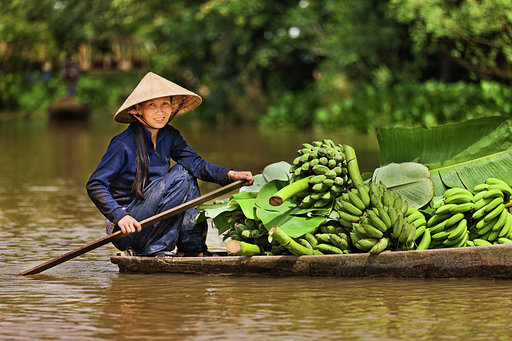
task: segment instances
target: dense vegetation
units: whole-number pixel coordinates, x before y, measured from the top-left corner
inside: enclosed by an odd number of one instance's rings
[[[223,119],[273,126],[286,126],[339,128],[349,126],[362,130],[391,125],[427,125],[492,114],[511,114],[512,44],[512,0],[440,0],[428,1],[406,0],[245,1],[239,0],[174,1],[92,0],[87,2],[74,0],[3,1],[0,16],[0,110],[29,110],[63,95],[65,90],[58,76],[61,63],[67,59],[77,60],[81,69],[78,97],[96,106],[117,106],[121,96],[131,89],[139,78],[148,70],[155,71],[202,95],[206,102],[194,114],[213,121]]]

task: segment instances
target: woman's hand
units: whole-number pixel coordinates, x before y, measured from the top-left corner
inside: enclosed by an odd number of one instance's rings
[[[247,186],[253,184],[254,180],[252,173],[249,171],[238,171],[230,170],[227,174],[228,179],[232,181],[243,180],[245,180]]]
[[[129,234],[135,232],[135,231],[140,232],[142,228],[140,223],[135,219],[129,215],[125,215],[124,217],[119,220],[118,225],[120,229],[123,234]]]

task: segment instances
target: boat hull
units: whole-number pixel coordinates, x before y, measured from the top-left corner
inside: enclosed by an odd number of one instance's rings
[[[304,277],[379,278],[497,278],[508,279],[512,278],[512,244],[417,251],[384,252],[377,255],[367,254],[322,255],[318,256],[256,256],[248,257],[240,256],[200,257],[173,257],[165,258],[118,256],[111,257],[111,262],[118,265],[120,272],[151,273],[171,273],[205,275],[259,276],[272,277],[281,277],[300,276]]]

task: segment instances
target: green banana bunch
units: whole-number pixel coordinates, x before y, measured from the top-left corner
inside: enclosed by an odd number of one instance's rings
[[[259,246],[261,250],[263,250],[265,254],[290,254],[286,248],[276,249],[278,245],[274,242],[269,242],[268,237],[268,232],[261,221],[258,219],[250,219],[246,217],[241,209],[236,209],[236,210],[224,212],[222,214],[227,225],[222,233],[223,241],[225,241],[229,239],[252,244]]]
[[[346,188],[350,187],[352,182],[349,175],[345,153],[344,146],[340,144],[335,144],[331,139],[325,139],[321,141],[315,141],[311,143],[303,143],[302,148],[297,151],[298,155],[293,162],[290,172],[292,172],[292,182],[302,179],[306,177],[311,177],[308,182],[309,190],[295,194],[295,198],[300,202],[299,207],[304,208],[316,208],[327,207],[334,201],[335,197],[344,192]]]
[[[416,228],[416,233],[414,239],[416,246],[416,250],[423,250],[427,249],[430,245],[431,240],[430,235],[430,231],[425,232],[427,230],[426,225],[427,222],[425,216],[422,212],[417,209],[412,208],[408,208],[405,218],[408,223],[412,225]]]
[[[349,234],[353,245],[361,251],[377,254],[387,249],[402,249],[406,250],[412,248],[416,231],[416,227],[406,221],[404,217],[408,209],[407,204],[397,195],[391,191],[387,190],[383,184],[378,185],[373,182],[368,185],[358,186],[344,193],[336,199],[334,208],[339,216],[338,220],[342,226],[352,229]]]
[[[474,209],[473,194],[468,189],[454,187],[449,189],[443,194],[443,198],[433,205],[435,212],[427,221],[425,232],[428,231],[424,236],[418,245],[417,249],[424,249],[429,238],[431,244],[426,248],[441,248],[464,247],[469,239],[468,222]]]
[[[489,178],[482,184],[477,185],[473,188],[475,193],[474,200],[474,212],[472,213],[473,225],[471,231],[471,236],[473,240],[483,240],[492,243],[499,243],[500,238],[507,238],[511,237],[512,229],[512,217],[506,206],[512,194],[512,189],[502,180],[495,178]]]
[[[351,244],[348,236],[345,232],[345,229],[335,221],[327,221],[327,222],[318,227],[318,233],[306,233],[297,240],[300,244],[308,248],[319,251],[324,254],[347,254],[351,252],[350,248]]]

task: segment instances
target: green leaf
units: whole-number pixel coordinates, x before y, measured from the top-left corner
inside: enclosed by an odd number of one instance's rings
[[[306,233],[311,233],[321,224],[327,219],[321,216],[314,216],[310,217],[304,216],[298,216],[294,215],[292,210],[292,212],[284,218],[278,226],[284,232],[292,238],[296,238],[300,237]]]
[[[236,208],[229,205],[229,203],[227,199],[226,199],[219,203],[220,202],[218,202],[210,204],[204,204],[197,206],[197,209],[202,211],[199,216],[196,220],[199,222],[207,218],[214,218],[221,213],[235,210]]]
[[[289,200],[285,201],[282,205],[278,206],[272,206],[269,202],[270,197],[274,195],[277,191],[287,185],[289,183],[286,181],[276,180],[269,182],[263,186],[257,196],[256,201],[256,205],[258,208],[265,209],[271,211],[281,211],[279,212],[285,211],[291,208],[296,206],[296,203],[293,203]]]
[[[419,127],[407,128],[394,128],[380,129],[377,134],[381,152],[381,165],[386,165],[392,162],[420,162],[430,169],[430,177],[434,186],[434,196],[439,196],[449,187],[465,187],[472,190],[475,185],[482,183],[489,177],[499,178],[510,184],[512,180],[512,128],[512,120],[504,116],[491,116],[438,126],[427,129]]]
[[[231,227],[229,223],[228,224],[228,220],[231,215],[229,212],[223,212],[215,217],[214,219],[213,217],[213,223],[218,232],[218,236],[225,232]]]
[[[278,206],[273,206],[269,204],[269,198],[273,195],[280,189],[289,183],[285,181],[275,180],[266,184],[260,191],[256,200],[256,215],[262,222],[267,230],[270,230],[273,226],[277,226],[287,234],[292,237],[299,237],[307,232],[311,232],[326,219],[324,215],[319,216],[315,214],[319,209],[311,209],[311,214],[307,214],[308,210],[297,208],[297,203],[289,200]]]
[[[433,196],[433,184],[429,177],[429,171],[427,167],[421,164],[412,162],[405,162],[401,163],[392,163],[386,166],[378,168],[374,171],[372,181],[378,183],[382,182],[388,189],[392,190],[400,195],[402,199],[408,203],[409,207],[416,208],[420,208],[429,202]]]
[[[291,179],[290,167],[292,166],[290,164],[284,161],[274,163],[270,164],[265,167],[262,173],[267,182],[275,180],[288,181]]]
[[[250,198],[246,199],[241,199],[237,200],[238,203],[244,214],[246,218],[254,220],[255,218],[256,220],[255,209],[255,204],[256,198]]]
[[[240,192],[259,192],[262,187],[267,183],[267,181],[263,175],[264,174],[258,174],[254,176],[254,181],[252,185],[248,186],[243,186],[240,190]]]

